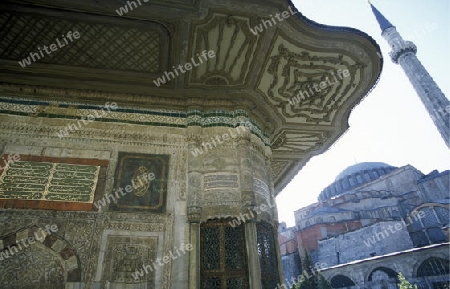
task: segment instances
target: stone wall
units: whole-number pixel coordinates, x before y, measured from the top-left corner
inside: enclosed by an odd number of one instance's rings
[[[381,283],[376,282],[373,277],[379,271],[392,273],[390,275],[396,275],[401,271],[408,281],[415,283],[420,283],[425,284],[418,288],[431,288],[431,280],[439,280],[448,282],[450,276],[448,274],[444,275],[426,278],[418,277],[418,269],[424,262],[430,258],[439,258],[443,260],[449,260],[449,251],[448,249],[449,243],[434,245],[421,248],[417,248],[395,253],[385,256],[379,256],[358,261],[349,264],[333,266],[320,271],[325,276],[327,280],[332,281],[334,277],[341,276],[347,277],[354,282],[357,288],[380,288]]]
[[[402,222],[398,221],[392,221],[388,222],[382,222],[331,238],[319,241],[319,262],[325,262],[331,266],[368,258],[372,256],[378,256],[394,252],[410,249],[413,245],[407,230]]]
[[[146,126],[128,123],[96,121],[85,125],[61,137],[58,133],[69,125],[77,124],[77,120],[61,118],[34,118],[30,116],[8,115],[1,114],[0,119],[0,156],[18,155],[25,161],[32,161],[38,166],[42,164],[77,163],[81,171],[82,165],[98,166],[99,173],[93,184],[94,192],[91,199],[81,205],[68,194],[63,201],[8,199],[4,187],[0,201],[0,250],[9,248],[24,237],[32,236],[33,232],[54,224],[59,228],[57,232],[36,243],[26,252],[21,252],[16,256],[27,260],[32,269],[19,271],[20,263],[0,262],[0,271],[13,271],[15,275],[2,276],[1,283],[11,286],[30,286],[34,281],[27,274],[39,275],[46,285],[68,283],[68,288],[123,288],[128,284],[134,288],[189,288],[189,270],[198,258],[191,254],[199,254],[199,247],[187,252],[185,245],[194,243],[189,221],[204,222],[212,219],[235,218],[252,210],[256,211],[255,220],[276,224],[277,215],[270,161],[270,150],[257,135],[257,127],[199,127],[180,128],[171,123],[166,126]],[[60,270],[50,281],[52,267],[34,266],[33,256],[39,256],[44,260],[61,260],[66,271]],[[131,192],[124,188],[129,184],[133,184],[144,171],[157,173],[157,178]],[[148,118],[154,121],[184,121],[178,118],[165,116],[166,112],[153,115],[145,114],[131,116],[141,120]],[[128,121],[132,112],[122,113],[111,112],[107,117]],[[79,170],[66,178],[80,185],[83,173]],[[87,114],[85,109],[66,110],[61,108],[60,113]],[[14,106],[16,110],[34,110],[34,106]],[[16,180],[19,187],[25,176]],[[251,263],[248,271],[254,270],[255,265]],[[71,194],[77,195],[76,185]],[[17,260],[15,255],[7,260]],[[276,256],[277,252],[271,252],[271,257]],[[261,277],[259,273],[251,278]],[[24,278],[16,278],[18,273]],[[17,184],[11,183],[13,189]]]
[[[424,175],[420,171],[409,165],[407,165],[386,175],[382,176],[378,179],[354,189],[356,191],[378,191],[387,190],[398,195],[412,191],[418,191],[417,181]]]
[[[297,250],[296,252],[281,257],[283,269],[284,279],[286,284],[292,283],[291,281],[290,283],[291,278],[295,278],[295,281],[301,272],[301,262],[299,254]]]
[[[8,116],[0,116],[3,147],[2,154],[17,154],[29,156],[38,156],[42,159],[49,158],[63,163],[73,159],[106,161],[105,175],[98,179],[100,190],[96,191],[94,202],[101,206],[85,210],[76,210],[77,203],[66,203],[64,208],[49,210],[39,209],[44,202],[34,201],[37,205],[37,209],[26,208],[27,204],[16,204],[20,209],[11,206],[11,202],[2,204],[9,209],[0,210],[0,236],[2,248],[14,244],[8,236],[13,233],[21,234],[24,229],[31,227],[45,228],[46,225],[56,224],[60,230],[43,240],[49,254],[60,254],[62,259],[74,257],[76,261],[71,267],[80,269],[75,273],[68,271],[70,287],[76,284],[85,284],[87,288],[104,288],[109,285],[119,289],[122,284],[128,283],[134,286],[148,286],[144,284],[157,284],[158,288],[168,288],[173,285],[179,288],[187,288],[188,278],[187,273],[189,254],[182,254],[177,258],[161,265],[153,266],[153,270],[136,279],[131,274],[173,251],[183,243],[188,245],[189,239],[186,212],[186,166],[185,161],[187,152],[183,143],[182,130],[177,128],[147,127],[132,125],[94,122],[66,137],[58,138],[56,131],[71,121],[56,119],[40,119],[38,123],[30,117]],[[98,201],[115,190],[118,183],[117,171],[120,153],[142,156],[153,155],[169,156],[167,175],[165,180],[163,208],[159,211],[140,208],[129,210],[118,208],[112,210],[113,203],[117,205],[129,198],[140,198],[133,193],[126,193],[113,201],[110,197],[103,207]],[[7,282],[27,282],[25,278],[14,281],[3,275],[5,284],[14,285]],[[175,279],[168,278],[175,270],[179,272]],[[66,211],[73,206],[76,211]],[[28,274],[36,274],[31,271],[24,271]],[[66,241],[69,245],[61,246]],[[7,260],[13,260],[14,256]]]
[[[441,173],[434,171],[428,176],[424,177],[424,179],[419,182],[419,186],[423,195],[424,199],[428,201],[448,199],[449,198],[450,184],[450,171],[446,171]]]

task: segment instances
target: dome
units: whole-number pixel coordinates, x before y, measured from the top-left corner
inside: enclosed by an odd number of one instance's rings
[[[354,188],[358,187],[366,183],[368,183],[380,177],[381,176],[389,173],[398,168],[385,163],[379,162],[365,162],[363,163],[359,163],[349,167],[344,170],[336,177],[335,181],[324,189],[319,195],[319,202],[336,196],[341,195],[349,191]]]
[[[396,168],[392,166],[382,162],[363,162],[348,167],[341,172],[335,179],[335,181],[336,181],[350,175],[366,170],[371,170],[379,168]]]

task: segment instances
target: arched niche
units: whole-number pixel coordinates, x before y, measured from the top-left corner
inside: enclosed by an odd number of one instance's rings
[[[386,280],[392,278],[398,279],[397,278],[397,272],[390,268],[386,267],[378,267],[374,269],[373,269],[369,275],[368,277],[368,281],[379,281]]]
[[[57,254],[54,251],[50,250],[44,245],[38,242],[30,245],[28,247],[16,252],[11,255],[0,262],[0,284],[6,288],[24,289],[29,288],[63,288],[67,280],[67,275],[65,271],[64,260]]]
[[[354,286],[356,285],[350,278],[344,275],[337,275],[332,278],[331,278],[330,282],[332,287],[337,289],[338,288],[344,288]]]
[[[81,269],[79,259],[71,245],[66,241],[47,228],[43,228],[36,225],[32,225],[6,235],[0,237],[0,255],[3,260],[0,261],[0,272],[6,272],[0,276],[0,284],[6,284],[17,289],[24,288],[42,288],[62,288],[66,282],[81,282]]]

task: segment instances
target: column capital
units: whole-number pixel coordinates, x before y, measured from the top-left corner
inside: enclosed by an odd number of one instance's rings
[[[201,217],[202,207],[201,207],[197,205],[191,205],[193,206],[188,206],[188,213],[187,211],[188,221],[191,223],[200,223]]]

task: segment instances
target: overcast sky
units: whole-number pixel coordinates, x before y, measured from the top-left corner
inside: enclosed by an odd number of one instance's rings
[[[336,176],[347,167],[359,162],[384,162],[398,167],[410,164],[426,174],[434,170],[444,171],[450,169],[450,151],[445,144],[409,81],[400,66],[393,63],[388,56],[390,49],[386,42],[381,36],[381,31],[366,0],[293,0],[296,7],[308,18],[322,24],[352,27],[367,33],[380,45],[384,59],[384,65],[380,80],[375,89],[354,108],[349,119],[350,128],[328,151],[311,159],[287,187],[278,195],[277,200],[280,222],[285,221],[289,227],[294,225],[294,211],[317,201],[318,194],[328,185],[333,182]],[[450,94],[450,77],[447,68],[450,63],[450,0],[373,0],[372,2],[397,29],[404,39],[412,41],[418,46],[417,56],[448,98]]]

